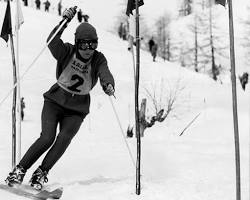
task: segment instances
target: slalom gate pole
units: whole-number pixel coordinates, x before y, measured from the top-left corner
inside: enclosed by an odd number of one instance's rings
[[[19,67],[19,29],[21,24],[18,23],[20,23],[19,19],[20,15],[20,1],[18,0],[16,0],[16,22],[15,26],[16,44],[16,64],[17,82],[17,118],[16,116],[17,122],[17,127],[16,125],[17,131],[17,150],[16,163],[18,163],[21,159],[21,87],[19,79],[20,78]]]
[[[18,88],[14,87],[13,94],[12,112],[12,170],[15,167],[16,163],[16,153],[17,147],[16,149],[17,144],[16,135],[16,103],[17,93],[17,89]],[[14,47],[13,36],[11,32],[10,37],[10,41],[12,57],[13,69],[13,84],[16,85],[17,81],[16,65],[15,54]]]
[[[139,85],[140,65],[140,46],[139,27],[139,9],[138,0],[135,1],[136,5],[136,65],[135,84],[135,118],[136,128],[137,148],[137,153],[136,172],[136,194],[139,195],[141,194],[141,136],[140,131],[139,108]]]
[[[235,58],[234,39],[234,32],[233,19],[233,15],[232,0],[228,0],[229,16],[229,23],[230,43],[230,53],[231,67],[231,71],[232,91],[233,111],[234,130],[235,150],[235,155],[236,175],[236,199],[239,200],[241,199],[241,189],[240,160],[240,152],[239,135],[238,122],[237,103],[237,92],[236,87],[235,62]]]

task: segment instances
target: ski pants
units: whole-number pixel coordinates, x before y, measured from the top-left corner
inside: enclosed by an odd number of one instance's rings
[[[66,109],[52,102],[45,100],[42,112],[41,121],[42,119],[42,131],[39,138],[33,143],[21,160],[19,164],[26,170],[30,168],[39,158],[45,151],[49,150],[45,156],[40,167],[44,171],[49,171],[64,153],[70,143],[72,139],[78,131],[86,115],[83,115],[71,110]],[[56,134],[58,123],[59,125],[59,132],[56,138]]]

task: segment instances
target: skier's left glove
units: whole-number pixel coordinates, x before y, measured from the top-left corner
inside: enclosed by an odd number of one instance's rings
[[[107,95],[111,96],[114,95],[115,90],[112,84],[108,83],[110,84],[106,84],[108,85],[104,87],[104,91]]]
[[[62,15],[65,20],[66,18],[69,23],[71,20],[72,20],[76,13],[76,8],[78,7],[71,7],[67,9],[63,12],[63,14]]]

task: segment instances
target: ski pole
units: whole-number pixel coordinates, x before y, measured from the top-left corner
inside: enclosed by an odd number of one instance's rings
[[[111,104],[116,118],[120,129],[125,143],[127,148],[132,162],[134,167],[136,167],[136,164],[132,154],[131,150],[127,141],[126,142],[126,137],[122,127],[121,122],[117,113],[113,102],[110,96],[109,99]]]
[[[19,79],[17,81],[13,86],[8,92],[5,97],[1,100],[0,105],[1,106],[5,100],[6,100],[13,90],[19,83],[24,77],[31,68],[41,55],[47,47],[57,34],[67,22],[67,19],[65,18],[62,23],[58,28],[56,31],[49,40],[50,41],[47,41],[45,45],[39,53],[32,62],[26,69]]]

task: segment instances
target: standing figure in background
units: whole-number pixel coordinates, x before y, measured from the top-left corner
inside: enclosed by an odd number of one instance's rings
[[[121,39],[122,37],[123,27],[123,23],[121,22],[118,28],[118,34]]]
[[[28,0],[23,0],[24,4],[24,6],[28,6]]]
[[[49,12],[50,2],[47,0],[43,3],[45,6],[45,11],[48,12]]]
[[[152,47],[151,52],[152,58],[153,56],[153,60],[155,63],[156,60],[155,59],[157,55],[157,52],[158,46],[156,42]]]
[[[62,1],[60,0],[58,4],[58,15],[61,16],[62,6]]]
[[[154,39],[152,36],[148,43],[149,47],[149,51],[152,52],[152,48],[154,45],[155,44]]]
[[[243,76],[239,76],[240,82],[243,90],[247,89],[246,88],[246,84],[248,83],[248,76],[249,76],[247,72],[245,72],[241,75]]]
[[[88,22],[89,18],[90,17],[86,14],[84,15],[83,16],[84,22]]]
[[[123,40],[127,40],[127,34],[128,36],[127,32],[128,34],[128,28],[126,24],[127,23],[123,23],[122,32],[122,38]]]
[[[39,0],[35,0],[36,8],[36,9],[40,10],[41,1]]]
[[[21,118],[22,122],[24,118],[24,110],[25,106],[24,97],[22,97],[21,100]]]
[[[82,10],[80,8],[77,13],[77,18],[80,24],[82,21],[82,16],[83,18],[82,14]]]

